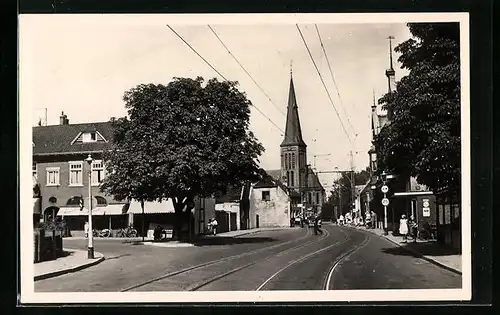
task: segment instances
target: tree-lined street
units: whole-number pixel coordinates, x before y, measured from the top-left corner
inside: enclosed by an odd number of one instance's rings
[[[308,228],[301,229],[297,228],[256,233],[235,238],[208,239],[189,248],[166,248],[142,245],[115,240],[96,239],[96,245],[107,258],[103,263],[77,272],[50,279],[35,282],[35,290],[41,292],[165,291],[204,290],[315,290],[333,289],[364,289],[461,288],[461,276],[416,257],[390,242],[369,232],[335,225],[325,225],[323,235],[316,235]],[[85,240],[66,241],[70,248],[85,248]]]

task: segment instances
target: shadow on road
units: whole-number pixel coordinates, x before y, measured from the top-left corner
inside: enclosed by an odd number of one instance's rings
[[[123,257],[130,256],[132,255],[128,253],[126,254],[124,254],[120,255],[107,258],[106,259],[107,261],[110,260],[118,259]]]
[[[421,255],[437,256],[458,255],[460,254],[460,251],[437,243],[438,242],[429,242],[425,243],[414,243],[400,244],[403,245],[399,247],[387,248],[382,249],[382,252],[394,255],[414,256],[418,258],[418,253]]]

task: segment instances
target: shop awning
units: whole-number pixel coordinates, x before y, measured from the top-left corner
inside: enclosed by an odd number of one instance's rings
[[[109,204],[106,206],[101,206],[96,208],[92,210],[92,214],[95,215],[122,215],[127,213],[127,204]]]
[[[119,215],[126,214],[126,204],[110,204],[110,205],[98,207],[92,210],[92,216],[109,215]],[[88,216],[88,209],[84,207],[81,211],[79,207],[61,207],[58,212],[56,216]]]
[[[81,211],[80,209],[77,205],[76,207],[60,207],[58,212],[57,215],[58,216],[88,216],[88,209],[84,208]]]
[[[144,214],[170,213],[174,213],[175,212],[172,201],[170,199],[166,199],[161,202],[144,202]],[[128,210],[127,213],[140,214],[142,213],[141,203],[136,201],[132,201]]]
[[[393,197],[398,197],[415,196],[429,195],[433,195],[433,191],[410,191],[408,192],[397,192],[393,194]]]
[[[33,198],[33,214],[41,214],[40,209],[40,198]]]

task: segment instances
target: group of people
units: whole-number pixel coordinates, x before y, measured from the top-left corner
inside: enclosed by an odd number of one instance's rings
[[[407,243],[408,239],[408,236],[412,236],[413,242],[416,242],[417,238],[418,229],[417,228],[417,224],[414,219],[414,215],[411,215],[409,220],[407,219],[405,214],[403,214],[400,220],[399,228],[399,232],[403,237],[403,242]]]

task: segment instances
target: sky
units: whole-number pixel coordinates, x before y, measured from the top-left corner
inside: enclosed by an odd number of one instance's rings
[[[239,89],[245,93],[254,106],[251,110],[251,129],[266,149],[260,159],[263,169],[280,169],[280,146],[283,136],[291,67],[304,140],[307,144],[308,161],[317,171],[350,170],[350,153],[352,149],[356,171],[368,167],[371,133],[370,114],[374,96],[378,100],[387,90],[386,69],[389,65],[389,49],[388,36],[394,36],[393,47],[411,37],[405,20],[396,21],[389,19],[382,23],[368,23],[359,19],[341,23],[337,21],[291,18],[285,19],[211,18],[173,18],[169,16],[73,15],[24,15],[19,18],[20,104],[31,111],[32,127],[45,118],[46,111],[48,125],[58,124],[62,110],[68,117],[70,123],[99,122],[126,115],[123,99],[124,92],[139,84],[146,83],[168,84],[174,77],[187,77],[222,78],[212,69],[166,26],[168,24],[201,55],[228,80],[239,82]],[[295,24],[299,26],[332,99],[332,105]],[[208,27],[209,23],[223,42],[263,90],[264,94],[231,56]],[[328,191],[336,175],[320,173],[320,180]],[[399,54],[393,53],[396,81],[406,74],[397,61]],[[333,82],[316,30],[317,25],[338,89]],[[351,146],[346,134],[354,140]]]

